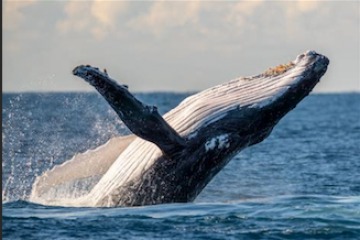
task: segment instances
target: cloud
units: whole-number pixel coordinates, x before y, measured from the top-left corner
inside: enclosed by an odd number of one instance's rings
[[[92,32],[95,37],[99,39],[105,38],[107,34],[115,29],[118,15],[126,10],[128,2],[123,1],[115,2],[99,0],[94,0],[91,8],[91,12],[96,22],[95,26],[92,28]]]
[[[155,1],[151,6],[148,12],[141,16],[137,17],[129,22],[129,26],[136,30],[143,31],[149,31],[156,35],[156,36],[160,36],[168,30],[179,27],[181,27],[188,23],[196,23],[198,20],[198,14],[201,6],[199,1],[179,2]]]
[[[286,4],[282,4],[286,6],[286,11],[287,17],[291,19],[292,18],[307,12],[310,12],[315,10],[319,7],[320,3],[324,3],[326,1],[317,1],[301,0],[297,0],[297,1],[290,3]]]
[[[76,64],[89,61],[96,64],[112,67],[115,74],[134,83],[134,89],[141,90],[202,88],[227,77],[236,77],[239,72],[243,75],[252,74],[284,59],[307,49],[314,49],[328,55],[334,63],[329,70],[333,72],[332,79],[358,79],[358,48],[359,4],[354,2],[261,1],[220,1],[195,2],[185,1],[157,2],[80,0],[74,1],[57,1],[50,4],[44,1],[24,1],[12,0],[3,2],[3,41],[5,69],[4,80],[16,90],[20,79],[37,79],[55,73],[59,80],[69,78],[68,70]],[[73,89],[74,83],[69,80],[66,84],[53,89]],[[154,84],[146,85],[136,79],[154,79]],[[19,63],[24,67],[24,71],[12,71]],[[168,84],[167,79],[178,79],[178,85]],[[199,79],[195,86],[185,79]],[[137,70],[139,65],[143,66],[141,71]],[[98,39],[102,40],[104,44],[99,44]],[[341,77],[344,71],[348,76]],[[59,38],[59,33],[65,34]]]
[[[60,31],[65,34],[73,31],[77,32],[82,31],[87,31],[91,33],[94,37],[98,39],[103,39],[111,31],[116,27],[117,18],[119,14],[125,10],[128,3],[124,1],[116,1],[118,2],[110,1],[95,0],[89,1],[82,1],[72,0],[67,3],[65,7],[66,18],[59,21],[57,26]]]
[[[260,0],[252,0],[250,1],[241,1],[237,3],[233,8],[232,6],[232,14],[233,14],[248,15],[246,16],[252,15],[257,8],[264,2]]]
[[[28,18],[26,8],[39,2],[36,0],[24,0],[22,1],[3,1],[3,35],[3,46],[4,54],[13,54],[20,53],[22,49],[21,39],[25,39],[30,41],[37,38],[40,35],[35,31],[30,31],[25,27],[27,23]]]
[[[3,18],[4,22],[3,23],[3,29],[13,31],[17,30],[22,27],[20,26],[26,21],[26,17],[25,15],[21,10],[24,8],[37,2],[36,0],[26,0],[22,1],[4,1]]]
[[[65,34],[71,31],[82,31],[88,29],[92,20],[89,17],[89,13],[91,9],[91,5],[87,2],[78,1],[74,0],[72,0],[68,2],[67,3],[64,10],[66,15],[65,19],[61,20],[57,23],[57,27],[60,31],[61,32]]]
[[[94,1],[91,8],[91,12],[97,21],[97,23],[105,27],[109,27],[113,28],[115,25],[116,19],[119,13],[125,11],[128,4],[128,2],[123,1],[115,2],[99,0],[94,0]]]
[[[238,26],[238,27],[248,23],[247,22],[245,18],[251,16],[258,7],[261,6],[262,2],[261,0],[253,0],[249,1],[241,1],[237,3],[234,6],[230,6],[229,12],[230,12],[226,19],[228,23],[234,24]]]
[[[318,2],[316,1],[302,0],[298,0],[297,5],[299,11],[304,12],[312,11],[316,9],[318,5]]]

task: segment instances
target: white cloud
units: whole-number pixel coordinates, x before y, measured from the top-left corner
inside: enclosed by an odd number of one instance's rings
[[[73,31],[79,32],[80,31],[87,31],[93,34],[94,38],[100,39],[104,38],[111,31],[115,28],[117,20],[118,15],[125,10],[128,3],[124,1],[104,1],[100,0],[86,1],[82,1],[72,0],[67,3],[65,7],[66,18],[58,22],[58,26],[59,30],[63,33],[67,33]]]
[[[318,2],[316,1],[302,0],[298,0],[297,5],[298,9],[302,12],[306,12],[315,10],[318,6]]]
[[[115,2],[99,0],[94,0],[94,1],[91,8],[91,12],[99,24],[100,24],[104,27],[108,27],[112,28],[115,26],[116,20],[117,17],[119,13],[125,11],[128,4],[128,2],[122,1]]]
[[[287,17],[288,18],[290,19],[295,17],[304,13],[313,11],[317,9],[321,3],[324,3],[324,1],[316,1],[302,0],[299,0],[285,4],[281,4],[284,5],[286,7],[286,11]],[[285,3],[283,2],[278,2],[281,3]]]
[[[241,27],[247,23],[246,17],[247,17],[251,16],[258,7],[261,6],[262,2],[261,0],[252,0],[250,1],[241,1],[235,4],[235,6],[230,5],[229,12],[230,12],[226,19],[228,23],[233,24],[238,26],[236,27]]]
[[[134,9],[127,7],[133,3],[126,1],[106,1],[98,0],[84,1],[72,0],[67,2],[65,8],[66,18],[60,21],[57,26],[62,33],[85,31],[90,33],[97,39],[104,39],[109,33],[113,33],[120,27],[128,27],[132,30],[143,32],[151,32],[155,37],[167,36],[171,32],[187,28],[188,32],[190,26],[204,36],[216,37],[217,30],[213,28],[212,24],[207,24],[212,21],[206,18],[208,16],[222,16],[216,20],[217,28],[220,24],[230,29],[236,27],[238,33],[245,31],[244,26],[249,27],[250,21],[257,12],[256,12],[265,2],[262,0],[255,0],[219,3],[221,2],[189,1],[166,1],[158,0],[151,3],[142,4],[148,8],[134,16]],[[302,12],[312,11],[318,7],[318,2],[299,0],[296,2],[289,3],[279,2],[279,4],[285,8],[286,20],[291,19]],[[122,22],[119,21],[119,15],[127,11],[130,12]]]
[[[161,89],[186,90],[203,88],[230,77],[257,73],[269,66],[308,49],[314,49],[329,56],[333,63],[329,69],[332,73],[327,75],[330,81],[325,81],[324,90],[339,87],[335,79],[349,79],[348,89],[354,88],[351,79],[358,79],[358,52],[359,4],[353,2],[267,1],[212,1],[202,2],[178,1],[164,2],[112,1],[88,0],[66,1],[50,4],[44,1],[3,1],[3,16],[5,75],[8,89],[17,89],[19,79],[37,79],[55,73],[59,79],[68,79],[71,67],[76,64],[89,61],[94,64],[108,67],[114,74],[130,82],[135,90],[157,90]],[[47,86],[43,89],[81,89],[82,85],[74,88],[74,83],[70,81],[55,87]],[[12,71],[19,64],[24,65],[24,71]],[[152,79],[150,84],[145,84],[138,79]],[[196,83],[190,82],[186,79],[196,79]],[[103,39],[103,44],[99,44],[98,39]],[[143,71],[137,70],[140,64]],[[65,35],[59,37],[59,31]],[[169,84],[168,79],[175,80]]]
[[[33,31],[29,31],[26,29],[24,29],[27,19],[26,11],[26,7],[38,3],[38,0],[25,0],[21,1],[3,1],[3,29],[4,33],[3,40],[4,40],[3,45],[4,54],[11,54],[20,53],[22,49],[21,39],[25,38],[28,40],[38,39],[36,38],[40,35]]]
[[[89,13],[91,9],[91,5],[86,2],[72,0],[68,2],[67,3],[64,10],[66,14],[66,19],[60,20],[57,24],[58,29],[63,33],[67,33],[71,31],[81,31],[86,29],[90,27],[91,20],[88,13]]]
[[[237,3],[236,4],[233,8],[232,6],[232,10],[231,14],[235,14],[246,15],[248,16],[253,14],[256,9],[257,8],[264,2],[260,0],[252,0],[250,1],[241,1]]]
[[[22,1],[5,1],[3,2],[4,6],[3,13],[3,29],[6,30],[18,30],[21,26],[26,20],[26,18],[25,14],[21,11],[23,8],[33,4],[37,2],[36,0],[24,0]]]
[[[184,2],[177,2],[159,1],[155,1],[152,5],[149,11],[145,14],[134,19],[130,21],[129,25],[135,29],[141,31],[149,31],[153,33],[157,36],[159,36],[166,32],[166,31],[177,27],[181,27],[188,23],[194,23],[198,21],[198,15],[200,8],[200,1]]]

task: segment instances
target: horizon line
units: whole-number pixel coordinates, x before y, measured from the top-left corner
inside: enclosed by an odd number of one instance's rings
[[[2,91],[2,94],[48,94],[52,93],[54,94],[75,93],[86,93],[97,94],[97,90],[93,90],[87,91],[88,90],[82,91],[73,90],[67,91],[57,91],[47,90],[45,91]],[[170,91],[161,90],[157,91],[134,91],[131,93],[138,94],[162,94],[166,93],[177,94],[195,94],[202,91],[202,90],[181,91]],[[359,90],[343,91],[313,91],[309,94],[360,94],[360,88]]]

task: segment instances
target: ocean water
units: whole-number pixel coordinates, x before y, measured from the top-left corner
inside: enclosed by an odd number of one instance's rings
[[[94,93],[25,93],[21,94],[3,94],[2,117],[2,201],[2,231],[4,239],[198,239],[360,239],[360,94],[313,94],[305,99],[277,125],[272,134],[264,142],[246,149],[236,156],[210,183],[192,204],[174,204],[129,208],[76,208],[39,205],[27,201],[36,176],[70,158],[76,153],[97,147],[113,137],[128,134],[128,130],[101,97]],[[164,113],[174,107],[189,94],[152,93],[136,95],[145,102],[157,105],[160,112]]]

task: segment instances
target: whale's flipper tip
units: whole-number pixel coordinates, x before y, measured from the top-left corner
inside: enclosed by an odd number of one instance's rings
[[[88,71],[92,70],[91,69],[95,70],[95,68],[93,68],[89,65],[80,65],[76,67],[72,70],[72,74],[76,76],[79,76],[86,75]]]
[[[73,76],[74,75],[77,75],[78,73],[78,71],[81,66],[79,66],[75,67],[72,71]]]

